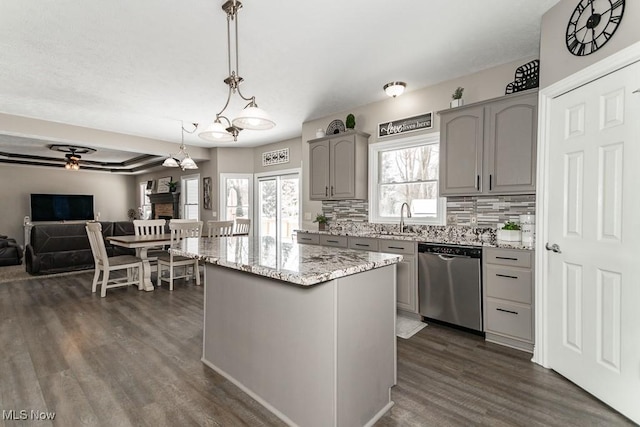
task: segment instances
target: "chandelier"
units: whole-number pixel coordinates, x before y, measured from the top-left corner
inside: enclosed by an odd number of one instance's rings
[[[193,123],[194,128],[193,131],[187,131],[184,127],[183,121],[181,124],[181,144],[179,150],[176,154],[170,154],[168,158],[167,157],[161,166],[168,167],[180,167],[183,171],[187,169],[198,169],[198,167],[194,160],[190,157],[186,150],[184,143],[184,132],[192,134],[196,131],[198,125],[197,123]]]
[[[70,170],[74,170],[76,171],[80,169],[79,160],[80,162],[81,157],[80,155],[76,153],[74,148],[71,148],[71,153],[66,154],[65,157],[66,158],[65,169]]]
[[[267,130],[274,127],[275,123],[266,112],[258,107],[255,100],[255,96],[245,97],[239,89],[243,79],[239,74],[238,60],[238,12],[242,7],[242,2],[235,0],[229,0],[221,6],[227,17],[228,64],[229,76],[223,80],[229,87],[226,103],[220,112],[216,114],[216,120],[198,135],[203,139],[215,142],[222,142],[237,141],[237,136],[242,129],[256,130]],[[236,93],[248,103],[238,116],[230,121],[227,117],[222,115],[229,105],[231,96]],[[233,46],[235,47],[235,70],[232,66],[232,44],[231,21],[234,22]]]

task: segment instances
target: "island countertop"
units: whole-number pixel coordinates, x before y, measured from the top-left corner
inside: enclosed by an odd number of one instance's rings
[[[302,286],[308,286],[397,263],[403,259],[401,255],[353,250],[293,243],[277,242],[272,238],[256,238],[248,236],[239,236],[235,237],[207,238],[185,238],[178,247],[170,250],[173,254],[202,260],[208,263],[279,280]]]

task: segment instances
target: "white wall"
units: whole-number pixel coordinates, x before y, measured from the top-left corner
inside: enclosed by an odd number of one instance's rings
[[[25,216],[30,215],[30,193],[80,194],[94,194],[94,209],[96,213],[100,212],[100,219],[106,221],[128,220],[127,213],[128,209],[137,207],[135,192],[136,187],[134,178],[130,176],[87,171],[69,171],[61,168],[10,165],[0,164],[0,181],[2,185],[0,200],[0,234],[6,234],[16,239],[20,244],[24,244],[23,229],[23,220]]]
[[[253,155],[254,159],[253,172],[256,173],[272,172],[282,170],[300,168],[302,160],[302,142],[300,137],[266,145],[255,147]],[[262,164],[262,153],[282,149],[289,148],[289,161],[290,162],[276,165],[264,166]]]
[[[572,55],[566,47],[566,31],[568,22],[578,2],[577,0],[562,0],[542,17],[541,30],[540,58],[541,64],[541,78],[540,87],[544,88],[573,74],[580,70],[601,60],[622,49],[640,41],[640,32],[638,28],[640,17],[640,0],[630,0],[625,2],[624,16],[620,25],[611,39],[602,47],[594,53],[587,56],[579,57]]]
[[[425,88],[412,91],[409,81],[408,92],[397,98],[386,98],[382,101],[336,113],[320,119],[305,122],[302,127],[302,146],[303,180],[302,186],[303,216],[321,211],[321,202],[309,201],[309,166],[308,161],[309,151],[307,141],[315,138],[316,129],[320,128],[325,129],[333,119],[339,118],[344,121],[348,113],[353,113],[356,118],[356,129],[371,134],[369,143],[378,142],[377,133],[377,127],[378,123],[412,116],[431,111],[434,113],[434,124],[432,129],[426,131],[407,134],[412,135],[439,131],[440,123],[437,111],[449,108],[450,96],[458,86],[464,87],[464,93],[463,98],[466,104],[486,100],[504,95],[507,84],[513,81],[516,68],[538,57],[527,57],[522,59]],[[314,224],[310,221],[303,221],[302,228],[313,228]]]

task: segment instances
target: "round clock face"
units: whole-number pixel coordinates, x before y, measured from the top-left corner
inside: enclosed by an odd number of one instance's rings
[[[568,23],[566,34],[566,45],[568,49],[573,55],[580,56],[586,56],[596,51],[606,44],[614,34],[622,20],[625,4],[625,0],[583,0],[578,3]]]

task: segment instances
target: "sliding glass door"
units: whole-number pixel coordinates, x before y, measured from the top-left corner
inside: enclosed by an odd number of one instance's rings
[[[300,185],[299,172],[295,171],[274,175],[261,175],[256,178],[258,202],[257,211],[257,232],[259,238],[270,237],[275,241],[292,242],[292,232],[300,226]]]

